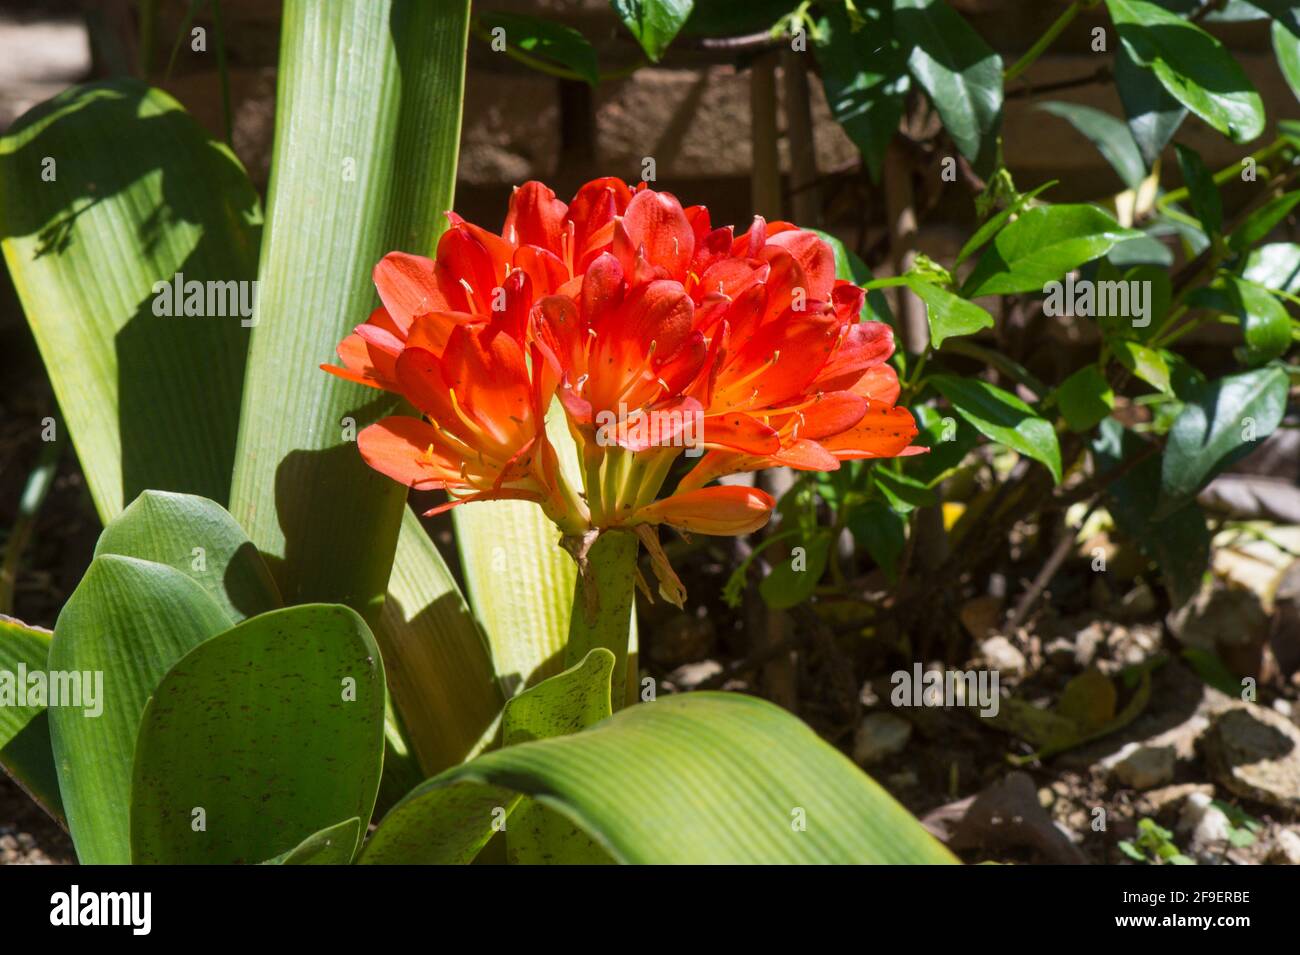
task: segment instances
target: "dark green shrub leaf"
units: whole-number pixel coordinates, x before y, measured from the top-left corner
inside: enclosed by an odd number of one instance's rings
[[[1061,478],[1060,448],[1054,427],[1018,397],[981,380],[944,375],[930,377],[930,382],[953,406],[960,415],[987,437],[1044,464],[1058,484]]]

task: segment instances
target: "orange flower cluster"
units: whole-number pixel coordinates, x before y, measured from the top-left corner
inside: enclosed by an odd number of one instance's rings
[[[744,234],[713,225],[704,206],[683,207],[672,195],[606,178],[586,183],[567,206],[539,182],[516,189],[500,236],[451,215],[434,260],[394,251],[377,264],[373,277],[383,305],[338,346],[343,367],[322,366],[336,375],[401,395],[423,415],[388,417],[359,434],[359,451],[370,466],[411,488],[447,490],[452,500],[434,511],[470,501],[511,498],[536,501],[568,537],[618,527],[643,530],[661,523],[707,534],[744,534],[765,525],[775,501],[760,489],[708,483],[726,474],[783,465],[806,470],[836,470],[844,460],[905,455],[917,430],[911,414],[896,406],[899,384],[887,361],[895,347],[887,324],[859,321],[864,290],[835,277],[833,250],[819,238],[788,223],[756,219]],[[556,398],[578,449],[581,490],[566,476],[546,427],[546,415]],[[669,495],[660,497],[672,465],[682,454],[698,459]]]

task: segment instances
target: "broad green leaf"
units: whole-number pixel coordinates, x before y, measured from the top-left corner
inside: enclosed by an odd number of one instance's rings
[[[1060,448],[1054,428],[1018,397],[978,379],[936,374],[928,380],[952,405],[957,412],[985,436],[1044,464],[1058,484],[1061,479],[1061,465]]]
[[[1118,361],[1130,372],[1164,394],[1172,394],[1170,371],[1164,354],[1160,351],[1132,341],[1121,339],[1113,339],[1109,343]]]
[[[691,13],[694,5],[693,0],[610,0],[612,8],[635,38],[652,62],[658,62]]]
[[[285,608],[255,617],[197,646],[173,665],[159,683],[141,716],[132,779],[130,815],[132,862],[150,864],[225,864],[258,862],[273,857],[341,819],[370,819],[378,788],[383,754],[384,672],[378,649],[363,620],[350,607],[315,604]],[[205,827],[194,827],[193,808],[203,809]]]
[[[1300,293],[1300,243],[1271,243],[1251,250],[1242,272],[1243,278],[1268,288],[1295,294]]]
[[[1162,465],[1159,457],[1151,457],[1107,485],[1107,505],[1119,530],[1133,541],[1159,568],[1174,608],[1180,607],[1199,591],[1201,579],[1209,564],[1211,537],[1204,514],[1196,501],[1188,502],[1162,519],[1154,519],[1160,495]],[[1146,443],[1111,417],[1102,421],[1092,448],[1097,473],[1105,474],[1143,451]]]
[[[849,529],[858,545],[865,549],[891,582],[896,582],[898,577],[898,565],[906,544],[906,519],[883,501],[870,501],[851,510],[847,523]]]
[[[843,242],[831,234],[814,228],[805,229],[817,235],[830,246],[833,252],[836,269],[836,278],[862,286],[874,279],[869,267],[853,252],[846,247]],[[880,289],[872,289],[867,292],[860,315],[860,321],[880,321],[893,325],[894,319],[887,300]]]
[[[1191,499],[1215,474],[1252,450],[1273,432],[1281,421],[1286,408],[1289,380],[1285,369],[1272,366],[1224,377],[1206,385],[1190,396],[1169,433],[1162,469],[1160,502],[1156,518],[1169,515]]]
[[[507,747],[531,741],[568,735],[593,726],[611,715],[611,679],[615,666],[615,655],[606,648],[594,648],[579,663],[527,690],[507,703],[502,721],[503,745]],[[568,819],[529,798],[523,798],[510,815],[506,831],[509,861],[513,864],[602,864],[609,861],[608,855]]]
[[[234,622],[202,587],[186,574],[165,565],[110,554],[95,558],[58,617],[49,658],[50,671],[81,675],[83,703],[94,703],[92,708],[50,707],[51,737],[68,824],[81,864],[122,864],[130,862],[129,821],[132,765],[138,726],[148,698],[174,663],[204,641],[228,629]],[[87,686],[99,700],[85,700]],[[86,716],[102,706],[100,716]]]
[[[220,505],[203,497],[162,491],[145,491],[105,528],[96,545],[95,555],[115,554],[163,564],[184,573],[199,583],[233,622],[281,607],[280,595],[259,553],[230,515]]]
[[[972,298],[987,295],[1045,291],[1047,285],[1082,265],[1104,255],[1118,242],[1140,236],[1137,231],[1122,228],[1109,214],[1094,206],[1079,204],[1042,206],[1027,210],[997,235],[992,244],[981,256],[962,290],[963,297]]]
[[[1179,165],[1192,206],[1207,236],[1214,236],[1222,231],[1222,203],[1218,188],[1209,169],[1198,154],[1182,144],[1175,145]]]
[[[895,32],[903,49],[910,51],[908,61],[912,75],[926,91],[939,113],[945,128],[963,155],[974,163],[989,156],[993,138],[1000,124],[1003,101],[1002,60],[969,24],[943,0],[895,0],[894,9]]]
[[[971,302],[919,277],[909,277],[907,285],[926,305],[931,344],[937,350],[946,339],[972,334],[986,328],[994,327],[994,319],[987,311]]]
[[[434,4],[394,0],[288,1],[284,7],[267,235],[258,269],[261,288],[249,352],[230,511],[265,555],[286,602],[339,601],[376,621],[389,576],[406,492],[403,487],[367,467],[356,450],[355,432],[393,408],[391,397],[322,372],[318,366],[331,361],[338,343],[378,302],[371,281],[371,267],[389,250],[431,252],[451,203],[459,130],[468,16],[467,0]]]
[[[1230,275],[1227,279],[1229,294],[1241,322],[1246,344],[1246,364],[1259,365],[1281,356],[1290,348],[1292,341],[1292,323],[1285,307],[1267,288]]]
[[[49,732],[47,694],[37,701],[27,692],[33,685],[31,674],[46,674],[52,633],[26,625],[11,618],[0,616],[0,767],[54,818],[61,819],[63,813]]]
[[[1125,122],[1101,110],[1081,104],[1058,101],[1050,101],[1039,104],[1038,108],[1066,120],[1095,146],[1119,176],[1124,185],[1131,189],[1137,189],[1147,177],[1147,166]]]
[[[1069,376],[1060,386],[1056,394],[1057,404],[1067,424],[1073,432],[1088,432],[1109,415],[1114,406],[1114,393],[1109,383],[1097,365],[1091,363]]]
[[[1300,202],[1300,189],[1274,198],[1248,216],[1227,240],[1229,248],[1238,253],[1246,252],[1269,235],[1278,224],[1282,222]]]
[[[357,816],[314,833],[293,848],[267,861],[262,864],[297,865],[346,865],[352,860],[359,842],[361,833],[361,821]]]
[[[1154,165],[1188,114],[1187,108],[1170,94],[1151,70],[1136,63],[1122,42],[1114,52],[1115,85],[1124,109],[1131,135],[1148,169]]]
[[[910,82],[906,55],[893,35],[888,11],[875,7],[865,7],[860,11],[870,25],[853,32],[847,13],[841,7],[831,7],[819,22],[815,48],[827,101],[833,116],[860,151],[874,180],[879,182],[886,148],[897,132]]]
[[[1295,96],[1300,99],[1300,37],[1283,22],[1277,19],[1271,26],[1272,41],[1278,65]]]
[[[767,702],[737,694],[695,692],[626,708],[587,731],[490,752],[420,785],[383,820],[363,852],[362,863],[431,863],[467,860],[481,841],[482,815],[507,806],[512,793],[528,795],[571,820],[621,863],[952,863],[956,859],[882,789],[793,715]]]
[[[260,218],[257,197],[240,164],[226,147],[212,140],[169,95],[133,81],[123,80],[72,88],[23,115],[0,141],[0,238],[9,270],[73,439],[97,512],[107,522],[145,487],[191,492],[224,502],[228,497],[248,332],[237,305],[252,302]]]
[[[765,604],[775,609],[787,609],[803,602],[811,597],[825,570],[832,540],[831,531],[826,528],[820,528],[809,538],[795,538],[790,556],[784,560],[774,563],[770,573],[761,581],[759,589]]]
[[[491,651],[452,575],[415,514],[408,508],[404,515],[385,602],[375,634],[385,661],[390,693],[425,776],[431,776],[474,755],[492,739],[505,700],[494,669]]]
[[[1038,195],[1057,184],[1055,179],[1037,187],[1029,192],[1018,195],[1014,201],[983,223],[963,246],[955,260],[958,265],[981,248],[1001,230],[1014,216],[1018,216]]]
[[[1125,48],[1137,64],[1149,68],[1172,96],[1216,129],[1236,142],[1249,142],[1264,131],[1265,115],[1262,100],[1242,69],[1218,40],[1195,24],[1146,0],[1105,0]]]
[[[490,32],[501,29],[506,43],[527,53],[567,68],[580,76],[594,88],[600,81],[599,68],[595,49],[579,31],[557,22],[527,15],[502,12],[487,12],[479,17],[479,22]]]

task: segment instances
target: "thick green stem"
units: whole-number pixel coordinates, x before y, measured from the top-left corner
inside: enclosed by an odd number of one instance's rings
[[[636,564],[639,542],[632,532],[614,530],[602,533],[585,556],[575,587],[568,642],[565,653],[565,668],[578,663],[594,648],[603,647],[614,653],[616,659],[612,677],[612,703],[614,710],[621,708],[626,699],[629,633],[634,603]]]

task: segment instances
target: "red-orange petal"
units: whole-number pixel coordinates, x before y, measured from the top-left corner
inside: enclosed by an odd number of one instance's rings
[[[437,440],[437,431],[421,419],[404,416],[390,416],[362,430],[356,440],[362,457],[369,466],[399,483],[420,490],[429,490],[445,486],[436,468],[422,462],[428,450]]]
[[[721,485],[677,494],[640,509],[637,513],[637,519],[646,523],[666,523],[686,531],[721,536],[751,533],[767,524],[775,504],[774,499],[765,492],[755,488],[732,485]]]

